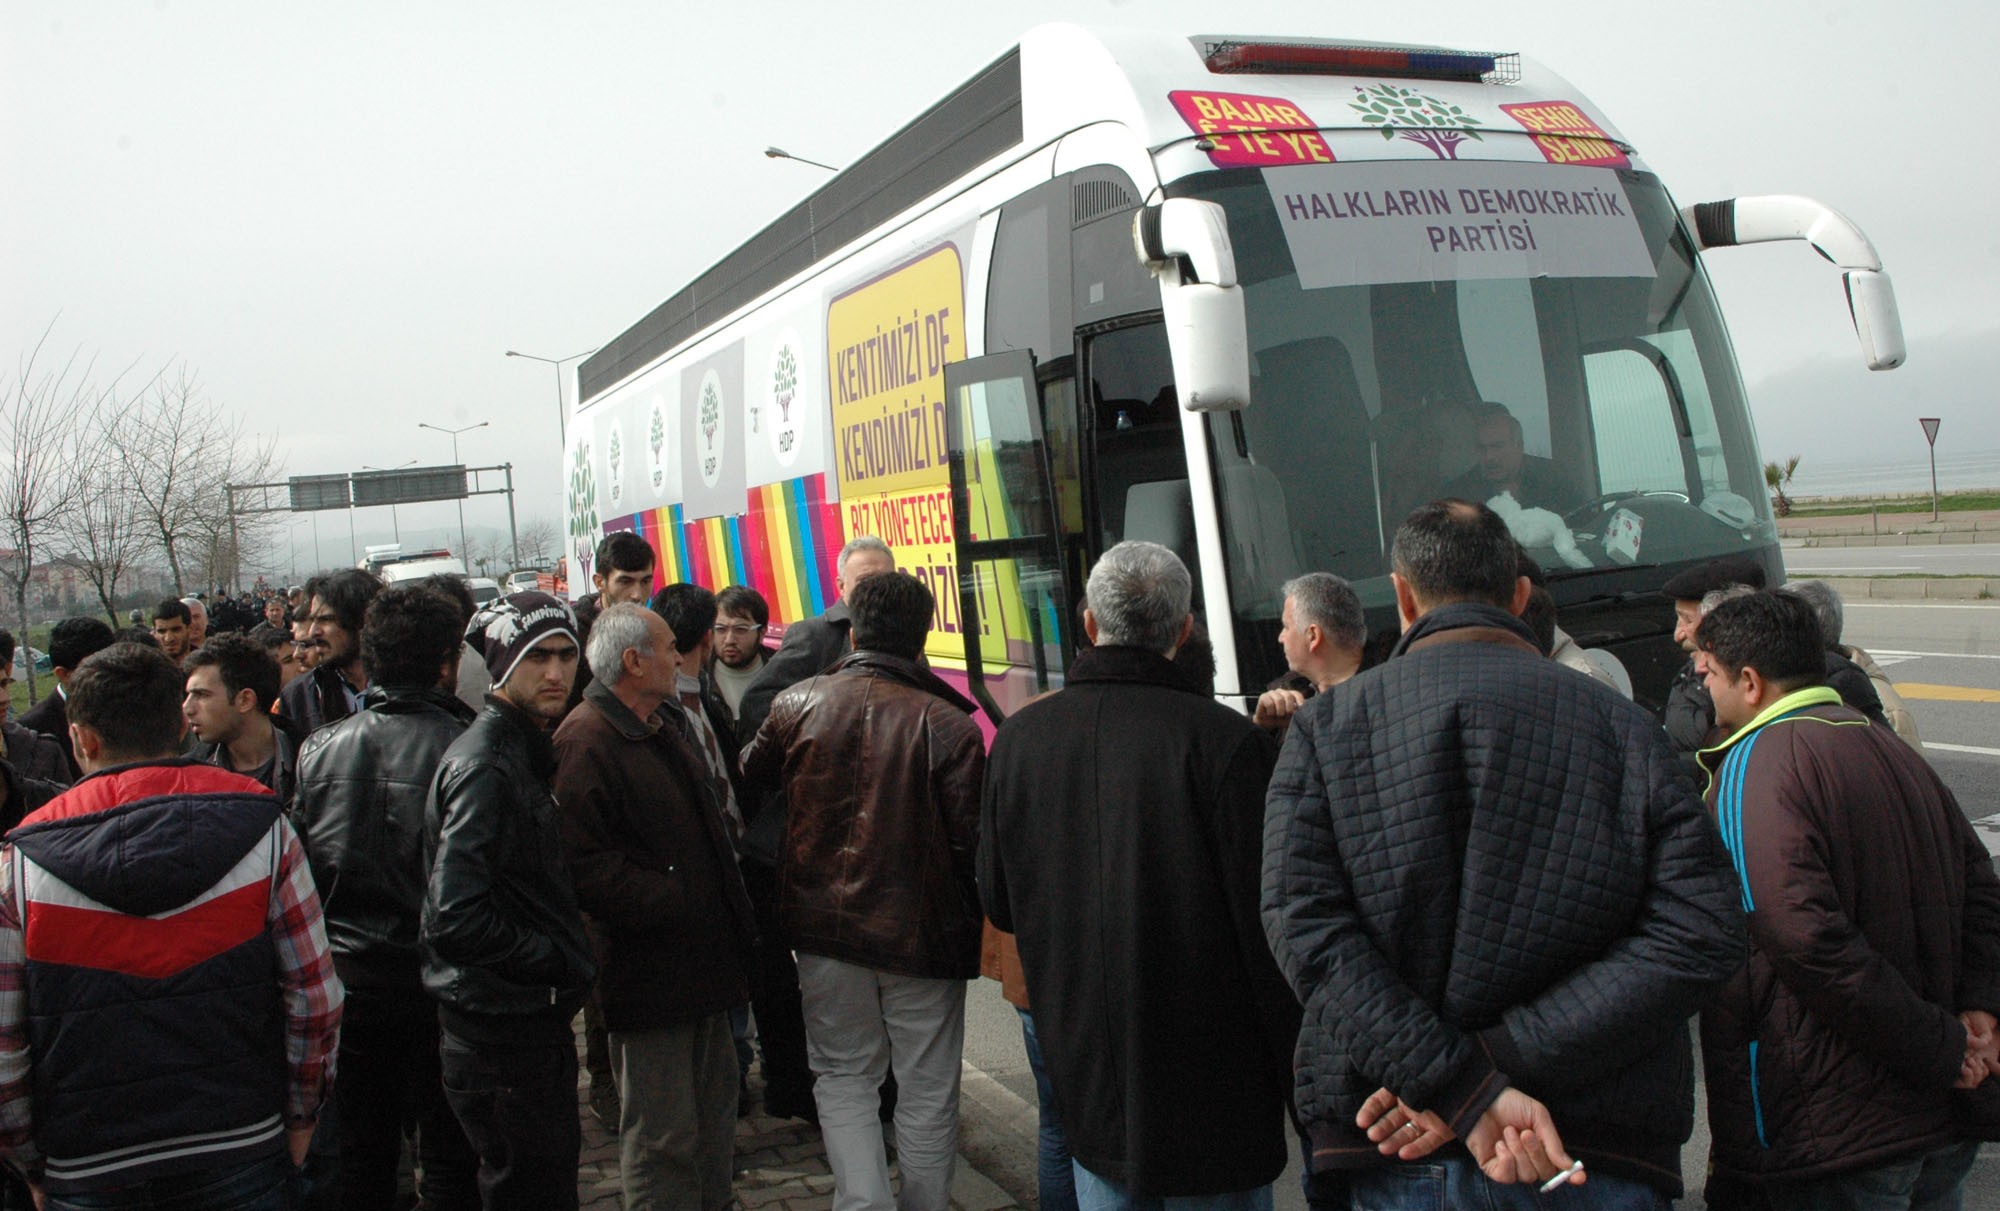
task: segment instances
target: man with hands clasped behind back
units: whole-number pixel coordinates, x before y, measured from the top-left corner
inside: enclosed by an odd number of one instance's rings
[[[1681,1192],[1679,1150],[1693,1129],[1689,1019],[1743,961],[1743,923],[1724,850],[1653,719],[1615,692],[1547,661],[1518,617],[1531,590],[1504,522],[1483,505],[1441,500],[1412,512],[1393,542],[1393,580],[1404,632],[1391,658],[1298,710],[1266,800],[1263,913],[1272,951],[1306,1009],[1297,1052],[1296,1113],[1310,1140],[1310,1196],[1315,1207],[1533,1206],[1532,1187],[1490,1188],[1493,1181],[1547,1182],[1580,1158],[1589,1167],[1564,1202],[1577,1207],[1663,1207]]]

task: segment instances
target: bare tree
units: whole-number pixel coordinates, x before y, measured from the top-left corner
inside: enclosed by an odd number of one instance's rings
[[[560,530],[554,521],[545,517],[538,517],[528,522],[519,529],[520,553],[525,565],[537,568],[545,567],[559,544]]]
[[[56,532],[71,551],[70,559],[93,588],[108,618],[116,622],[119,584],[134,569],[147,548],[144,524],[123,476],[123,460],[116,446],[132,406],[108,403],[91,432],[80,435],[75,472],[77,495],[74,505],[57,519]]]
[[[42,355],[53,324],[21,360],[12,379],[0,384],[0,538],[10,550],[0,555],[0,584],[11,590],[24,646],[29,624],[27,597],[36,567],[37,551],[54,539],[57,523],[76,503],[82,479],[76,468],[88,433],[112,392],[90,384],[91,363],[75,352],[58,367],[44,367]],[[30,702],[37,698],[33,676],[28,679]]]
[[[278,472],[274,438],[251,438],[243,421],[225,415],[206,398],[196,375],[184,364],[157,378],[127,419],[125,439],[117,442],[124,478],[150,542],[156,543],[167,562],[177,594],[186,594],[191,572],[205,585],[234,583],[245,563],[244,551],[270,541],[282,524],[274,514],[231,515],[228,487],[233,484],[266,481]]]

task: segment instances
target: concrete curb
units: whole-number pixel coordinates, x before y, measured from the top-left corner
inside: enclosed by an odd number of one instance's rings
[[[2000,579],[1971,577],[1957,578],[1847,578],[1827,576],[1809,578],[1821,580],[1849,600],[1866,599],[1893,601],[1922,601],[1929,600],[1966,602],[2000,598]],[[2000,599],[1993,602],[2000,607]]]
[[[1968,529],[1956,530],[1905,532],[1886,534],[1840,534],[1789,533],[1782,535],[1789,545],[1810,548],[1968,545],[1985,542],[2000,542],[2000,529]]]

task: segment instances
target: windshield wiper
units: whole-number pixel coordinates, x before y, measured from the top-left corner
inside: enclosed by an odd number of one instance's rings
[[[1550,570],[1545,573],[1545,580],[1551,584],[1591,575],[1616,571],[1621,572],[1654,569],[1662,566],[1656,562],[1645,564],[1619,565],[1574,569],[1566,568]]]

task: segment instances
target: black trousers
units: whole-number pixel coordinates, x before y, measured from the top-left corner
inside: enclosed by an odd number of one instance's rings
[[[478,1186],[485,1211],[576,1211],[579,1205],[577,1183],[582,1137],[577,1101],[578,1063],[573,1041],[515,1047],[468,1043],[443,1034],[439,1049],[446,1097],[479,1160]]]
[[[762,1056],[766,1104],[793,1102],[810,1106],[813,1077],[807,1056],[801,998],[796,961],[776,917],[776,870],[748,860],[741,864],[741,873],[754,910],[759,937],[752,977],[752,1004]]]
[[[421,991],[349,987],[345,1002],[336,1082],[333,1087],[341,1207],[349,1211],[368,1211],[395,1206],[404,1123],[416,1124],[422,1206],[439,1211],[479,1211],[478,1160],[443,1095],[436,1003]]]

